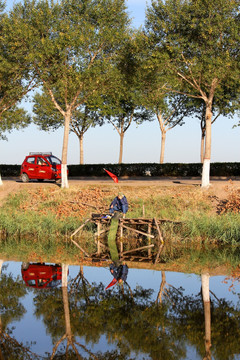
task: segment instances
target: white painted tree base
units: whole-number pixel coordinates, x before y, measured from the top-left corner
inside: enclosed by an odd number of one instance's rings
[[[3,185],[3,184],[1,177],[1,173],[0,175],[0,186]]]
[[[205,188],[209,187],[210,185],[210,159],[204,159],[202,171],[202,187]]]
[[[68,283],[67,274],[68,276],[68,265],[66,264],[62,264],[62,287],[67,287]]]
[[[69,188],[68,180],[67,171],[67,166],[66,164],[62,164],[61,167],[61,188]]]

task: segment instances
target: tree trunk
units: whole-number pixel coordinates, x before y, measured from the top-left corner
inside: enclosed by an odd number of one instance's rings
[[[62,291],[63,299],[64,309],[65,323],[66,333],[67,337],[71,339],[71,330],[70,315],[69,308],[68,295],[68,291],[67,287],[62,287]]]
[[[64,309],[65,322],[66,334],[68,339],[71,339],[71,334],[70,315],[69,309],[68,294],[67,281],[68,269],[68,265],[66,264],[62,264],[62,290]]]
[[[2,266],[4,262],[4,260],[0,259],[0,275],[1,277]]]
[[[120,164],[122,163],[123,153],[123,145],[124,133],[125,132],[121,131],[120,136],[120,148],[119,155],[119,159],[118,163]]]
[[[200,122],[201,128],[201,141],[200,156],[200,160],[203,165],[204,157],[205,148],[204,150],[205,140],[206,127],[205,122],[205,115],[204,113],[204,120],[202,115],[202,117],[201,124]]]
[[[64,264],[62,264],[62,287],[67,287],[68,281],[67,282],[68,269],[68,265]]]
[[[160,160],[160,164],[163,164],[164,160],[165,148],[166,135],[166,131],[162,131],[161,141],[161,145]]]
[[[210,352],[211,344],[211,310],[210,306],[209,285],[209,279],[210,277],[208,273],[204,273],[201,275],[202,289],[202,293],[204,309],[205,332],[205,355],[204,359],[206,360],[210,360],[211,358],[211,350]]]
[[[160,159],[160,164],[163,164],[164,160],[165,149],[166,133],[166,127],[164,123],[163,117],[161,111],[156,111],[156,114],[160,128],[161,134],[161,142]]]
[[[165,286],[166,286],[166,278],[165,271],[161,271],[162,279],[161,283],[160,288],[157,299],[160,302],[158,303],[162,303],[162,298]]]
[[[205,145],[205,150],[203,163],[202,174],[202,187],[208,187],[210,184],[210,169],[211,149],[211,125],[212,117],[211,106],[209,105],[207,106],[206,107],[206,126]]]
[[[69,186],[68,182],[67,169],[67,157],[68,149],[69,129],[70,125],[71,113],[69,109],[65,114],[64,134],[63,140],[62,155],[61,177],[61,187],[64,188],[68,188]]]
[[[82,134],[77,138],[79,138],[80,154],[80,164],[83,165],[84,163],[84,158],[83,143],[83,136]]]
[[[201,138],[201,145],[200,156],[200,160],[203,165],[204,157],[204,149],[205,137],[202,131]]]
[[[1,177],[1,173],[0,175],[0,186],[2,186],[3,185]]]

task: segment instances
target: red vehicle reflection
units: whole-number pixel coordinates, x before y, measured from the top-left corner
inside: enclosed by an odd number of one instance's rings
[[[26,285],[26,286],[36,288],[52,288],[57,286],[61,284],[62,274],[62,266],[55,264],[56,265],[51,264],[39,263],[24,263],[23,261],[21,268],[22,277]]]

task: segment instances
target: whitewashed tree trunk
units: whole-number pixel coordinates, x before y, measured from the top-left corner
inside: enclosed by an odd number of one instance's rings
[[[207,105],[206,112],[206,124],[205,143],[205,150],[203,163],[202,174],[202,187],[208,187],[210,184],[210,169],[211,149],[211,128],[212,114],[210,105],[209,107],[208,107]]]
[[[0,259],[0,275],[1,277],[2,266],[4,262],[4,260]]]
[[[70,124],[71,114],[70,110],[65,113],[64,136],[63,139],[62,155],[61,178],[61,187],[64,188],[69,188],[67,172],[67,160],[68,144],[69,134]]]
[[[210,184],[210,159],[205,159],[203,160],[202,175],[202,187],[208,187]]]
[[[68,265],[66,264],[62,264],[62,287],[67,287],[68,282],[67,278],[68,272]]]
[[[210,352],[211,344],[211,310],[210,305],[209,284],[209,279],[210,277],[208,273],[204,273],[201,275],[202,289],[202,293],[204,309],[205,330],[205,355],[204,359],[209,360],[211,359],[211,350]]]
[[[0,175],[0,186],[2,186],[3,185],[1,177],[1,173]]]

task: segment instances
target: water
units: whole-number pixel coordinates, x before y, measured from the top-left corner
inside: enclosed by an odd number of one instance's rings
[[[70,359],[140,359],[168,360],[175,359],[196,360],[200,359],[223,360],[240,360],[240,288],[239,279],[231,278],[226,275],[201,275],[138,269],[129,269],[127,280],[128,285],[121,286],[116,285],[105,292],[105,287],[111,282],[112,276],[108,268],[83,266],[80,273],[80,266],[70,266],[66,267],[68,288],[61,286],[63,280],[58,280],[59,274],[55,275],[55,281],[52,287],[44,287],[44,281],[38,281],[40,288],[35,289],[24,284],[28,274],[22,275],[21,268],[22,262],[3,262],[0,280],[0,342],[3,359],[67,359],[67,352]],[[51,276],[49,271],[62,269],[58,266],[54,267],[37,268],[43,278]],[[204,307],[202,296],[202,285],[211,300],[211,306],[206,302]],[[30,273],[36,271],[33,267],[26,270]],[[44,275],[44,268],[48,273]]]

